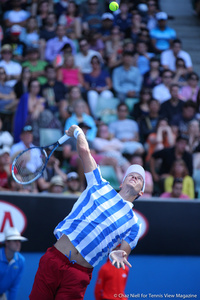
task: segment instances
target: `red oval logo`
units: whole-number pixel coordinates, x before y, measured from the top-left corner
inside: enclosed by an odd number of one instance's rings
[[[143,238],[147,233],[149,229],[149,223],[146,217],[140,212],[134,209],[133,210],[134,212],[138,218],[138,223],[141,224],[141,230],[140,237],[139,239]]]
[[[27,225],[27,219],[25,215],[21,209],[14,205],[1,200],[0,201],[0,242],[4,240],[4,230],[10,227],[16,227],[21,234],[22,234],[25,229]]]

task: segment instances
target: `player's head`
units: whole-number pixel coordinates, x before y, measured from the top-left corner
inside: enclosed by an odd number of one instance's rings
[[[130,166],[129,167],[125,174],[122,182],[121,187],[124,185],[132,187],[134,192],[135,196],[137,196],[136,198],[143,195],[145,188],[145,173],[144,169],[141,165],[135,164]]]

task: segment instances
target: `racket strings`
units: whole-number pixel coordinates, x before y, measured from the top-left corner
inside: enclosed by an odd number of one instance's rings
[[[46,153],[44,149],[33,148],[26,151],[21,155],[18,158],[15,163],[15,176],[17,180],[24,183],[32,181],[35,178],[42,172],[45,166],[46,160]]]

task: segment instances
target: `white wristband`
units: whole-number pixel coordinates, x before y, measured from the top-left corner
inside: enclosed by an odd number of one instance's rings
[[[80,127],[77,127],[74,131],[74,136],[77,140],[77,138],[79,134],[83,134],[84,136],[84,133]]]

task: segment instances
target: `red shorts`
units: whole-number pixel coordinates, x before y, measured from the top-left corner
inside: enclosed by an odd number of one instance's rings
[[[83,299],[87,287],[92,277],[92,273],[93,269],[84,267],[76,263],[71,263],[67,257],[59,251],[54,247],[49,248],[45,254],[41,257],[38,270],[36,274],[32,290],[29,299],[34,300],[54,300],[52,299],[61,300],[79,300]]]

